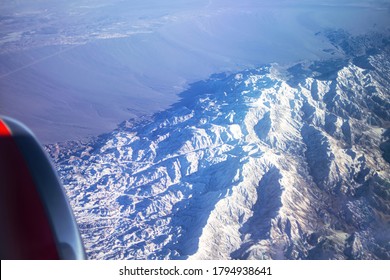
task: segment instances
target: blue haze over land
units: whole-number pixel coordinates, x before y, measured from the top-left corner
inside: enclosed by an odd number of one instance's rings
[[[387,1],[249,1],[223,1],[219,0],[179,1],[104,1],[94,0],[72,1],[21,1],[2,1],[0,15],[1,19],[0,42],[0,113],[14,117],[28,124],[43,142],[48,143],[67,140],[81,139],[108,131],[127,118],[151,114],[167,108],[178,99],[177,95],[191,83],[208,77],[212,74],[227,71],[232,72],[267,63],[292,63],[303,60],[321,59],[338,55],[325,37],[314,35],[326,28],[336,29],[342,28],[355,35],[369,32],[387,30],[389,25]]]

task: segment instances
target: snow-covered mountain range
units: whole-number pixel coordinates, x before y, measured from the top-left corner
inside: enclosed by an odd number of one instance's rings
[[[169,109],[142,120],[126,120],[115,130],[86,143],[70,142],[46,146],[55,161],[77,219],[89,258],[96,259],[366,259],[390,259],[390,166],[389,161],[390,87],[390,52],[387,39],[377,37],[380,47],[362,37],[349,40],[340,32],[326,34],[339,52],[334,60],[307,62],[285,67],[275,64],[266,65],[237,73],[217,74],[206,80],[194,83],[181,96],[181,100]]]

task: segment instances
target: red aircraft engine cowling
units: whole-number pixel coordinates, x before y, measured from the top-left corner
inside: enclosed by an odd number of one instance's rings
[[[0,259],[38,259],[42,260],[53,259],[86,259],[85,253],[81,238],[70,206],[67,200],[65,193],[54,168],[45,152],[30,130],[15,120],[0,116],[0,250]]]

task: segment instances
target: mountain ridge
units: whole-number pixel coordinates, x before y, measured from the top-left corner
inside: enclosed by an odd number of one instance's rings
[[[390,259],[390,167],[381,150],[390,121],[389,87],[390,88],[389,47],[384,47],[373,53],[347,55],[342,65],[321,61],[282,70],[276,63],[232,74],[219,74],[193,84],[171,108],[140,122],[125,121],[114,131],[101,136],[89,143],[69,143],[46,146],[54,160],[72,205],[90,258],[105,259],[373,259]]]

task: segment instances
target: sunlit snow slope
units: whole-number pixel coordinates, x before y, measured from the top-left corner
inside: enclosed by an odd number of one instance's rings
[[[210,79],[195,83],[181,96],[182,100],[171,108],[143,121],[122,123],[116,131],[103,135],[88,144],[70,143],[53,145],[48,148],[56,162],[78,221],[89,257],[95,259],[375,259],[390,259],[390,166],[383,155],[387,153],[390,115],[390,53],[388,47],[359,53],[351,42],[339,50],[354,54],[338,60],[301,64],[286,69],[276,65],[268,65],[238,73],[214,75]],[[334,44],[344,42],[342,36],[329,33],[329,37]]]

